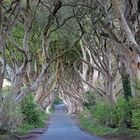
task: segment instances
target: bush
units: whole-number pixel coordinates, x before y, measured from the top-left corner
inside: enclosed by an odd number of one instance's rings
[[[140,130],[140,109],[136,109],[132,111],[132,121],[133,127],[139,130]]]
[[[61,104],[62,102],[62,101],[58,95],[57,95],[54,101],[54,104]]]
[[[24,121],[30,124],[38,123],[39,124],[44,122],[41,122],[45,120],[41,118],[43,117],[44,119],[45,114],[46,113],[42,112],[34,101],[34,97],[32,95],[28,95],[22,102],[21,106],[22,112],[24,115]]]
[[[96,104],[95,99],[96,101],[95,97],[95,93],[92,92],[94,91],[88,91],[83,95],[85,95],[84,99],[85,97],[85,100],[83,104],[86,108],[88,108],[91,112],[94,111],[94,108]]]
[[[114,129],[112,128],[99,126],[99,124],[96,124],[93,120],[93,116],[91,119],[91,113],[90,115],[88,110],[84,110],[84,111],[79,113],[79,117],[80,127],[84,128],[84,129],[88,130],[88,131],[100,136],[104,136],[110,134],[114,135],[115,133],[116,135],[117,129]]]
[[[138,96],[138,97],[134,99],[134,105],[135,105],[132,111],[132,123],[133,127],[139,130],[140,130],[140,96]]]
[[[132,118],[132,111],[134,106],[133,105],[133,99],[131,98],[130,97],[128,101],[127,101],[123,98],[121,97],[120,99],[119,97],[116,108],[118,120],[118,126],[123,127],[131,128],[132,124],[132,120],[131,122]]]
[[[96,122],[101,125],[107,126],[108,127],[112,127],[112,128],[116,127],[116,126],[118,122],[118,120],[116,112],[115,106],[111,106],[113,105],[108,102],[102,101],[98,101],[100,102],[97,102],[95,111],[94,111],[93,115],[95,122]]]
[[[121,97],[122,98],[119,98],[116,106],[113,106],[110,102],[104,101],[98,101],[96,105],[96,108],[93,114],[94,118],[95,121],[101,125],[103,125],[109,127],[115,128],[116,127],[126,127],[130,128],[132,125],[132,121],[131,123],[132,117],[132,111],[134,107],[133,104],[132,99],[129,99],[129,101],[127,101]]]
[[[23,119],[23,115],[21,111],[21,109],[19,105],[16,105],[13,103],[12,96],[9,96],[12,94],[7,94],[7,95],[1,103],[0,106],[3,108],[1,113],[0,114],[0,133],[3,134],[7,132],[11,132],[12,131],[16,128],[21,125]]]

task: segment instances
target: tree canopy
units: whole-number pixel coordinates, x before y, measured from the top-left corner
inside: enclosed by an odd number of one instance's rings
[[[0,0],[0,117],[4,109],[4,105],[7,100],[7,96],[11,96],[11,102],[16,105],[20,104],[28,94],[32,94],[36,103],[44,110],[52,105],[56,96],[59,95],[67,107],[70,113],[82,111],[85,104],[88,105],[89,96],[87,92],[92,91],[99,98],[110,102],[114,107],[117,103],[117,98],[120,97],[128,101],[130,97],[134,98],[139,96],[136,86],[140,78],[140,33],[139,20],[140,4],[139,0],[121,0],[123,1],[115,0],[62,0],[10,0]],[[6,80],[11,84],[8,88],[9,94],[5,95],[4,80]],[[94,102],[90,101],[94,105]]]

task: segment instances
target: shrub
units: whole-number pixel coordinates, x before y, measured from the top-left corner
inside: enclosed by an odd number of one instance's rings
[[[114,106],[109,102],[105,101],[101,101],[97,102],[96,108],[93,115],[96,122],[98,122],[100,124],[105,126],[114,128],[115,127],[126,127],[130,128],[132,125],[131,118],[132,120],[132,114],[133,104],[132,99],[129,99],[129,101],[127,101],[121,97],[122,98],[119,98],[116,106]]]
[[[134,99],[134,105],[135,105],[132,111],[132,123],[133,127],[139,130],[140,130],[140,96],[138,96],[138,97]]]
[[[16,105],[13,103],[12,96],[9,95],[11,94],[7,94],[7,95],[3,100],[0,105],[2,108],[2,112],[0,114],[0,133],[4,134],[4,133],[13,131],[16,128],[21,125],[23,119],[23,115],[21,111],[21,109],[19,105]]]
[[[45,116],[45,113],[41,111],[37,105],[34,101],[34,97],[32,95],[28,95],[22,102],[21,106],[22,112],[24,115],[24,121],[30,124],[38,123],[38,124],[42,123],[43,119],[41,118]]]
[[[133,103],[133,99],[131,98],[128,99],[130,100],[125,100],[125,99],[121,97],[120,99],[119,97],[116,108],[118,120],[118,126],[123,127],[131,128],[130,127],[132,126],[132,122],[131,121],[132,117]]]
[[[132,111],[132,121],[133,127],[139,130],[140,130],[140,109],[139,108]]]
[[[83,95],[85,95],[84,99],[85,97],[85,102],[82,104],[87,108],[92,112],[93,110],[94,112],[95,103],[96,105],[95,99],[96,101],[95,97],[95,93],[92,92],[94,91],[88,91]]]
[[[117,116],[115,106],[112,106],[112,104],[108,102],[102,101],[98,101],[100,102],[97,102],[95,111],[94,112],[93,116],[95,121],[101,125],[107,126],[110,127],[116,127],[117,123],[118,119],[117,121]]]
[[[137,96],[137,98],[128,97],[127,99],[122,96],[119,97],[117,101],[117,104],[113,106],[111,103],[104,100],[98,99],[95,103],[95,98],[90,95],[92,95],[91,92],[87,92],[85,98],[86,104],[84,104],[89,111],[90,114],[92,114],[91,117],[92,115],[91,119],[94,121],[94,125],[95,124],[107,127],[115,128],[119,127],[124,128],[134,128],[140,130],[140,95]]]
[[[62,101],[58,95],[57,95],[54,101],[54,104],[61,104],[62,102]]]
[[[130,82],[130,78],[129,74],[122,74],[122,78],[123,92],[124,96],[126,100],[129,100],[129,97],[132,97],[131,89]]]

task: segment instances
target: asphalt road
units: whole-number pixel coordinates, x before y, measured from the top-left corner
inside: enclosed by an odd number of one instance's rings
[[[40,136],[37,140],[104,140],[102,139],[97,137],[89,134],[90,133],[84,132],[82,131],[71,118],[70,116],[63,111],[63,107],[65,107],[62,105],[57,105],[56,108],[55,113],[53,113],[50,119],[50,123],[48,128],[44,134]]]

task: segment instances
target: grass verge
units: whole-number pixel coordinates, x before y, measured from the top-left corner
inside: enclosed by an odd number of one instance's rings
[[[9,135],[0,135],[0,140],[10,140],[10,139]]]
[[[116,137],[127,136],[129,138],[135,138],[133,139],[140,137],[140,133],[139,131],[134,129],[114,128],[104,127],[99,125],[95,123],[94,122],[91,118],[83,116],[84,115],[78,115],[79,120],[79,124],[81,128],[89,132],[98,136],[107,137]]]
[[[16,134],[21,135],[27,134],[28,133],[32,130],[37,128],[41,128],[45,127],[46,123],[48,119],[48,116],[42,113],[41,118],[42,121],[38,123],[31,123],[25,122],[21,125],[22,126],[16,129]]]
[[[41,113],[40,116],[41,121],[38,123],[29,123],[25,121],[23,121],[22,125],[15,130],[11,133],[10,134],[8,133],[9,134],[0,135],[0,140],[10,140],[15,136],[13,135],[21,136],[25,135],[29,133],[33,130],[37,128],[43,128],[47,126],[45,126],[47,121],[48,121],[48,115],[44,114],[46,113]]]

